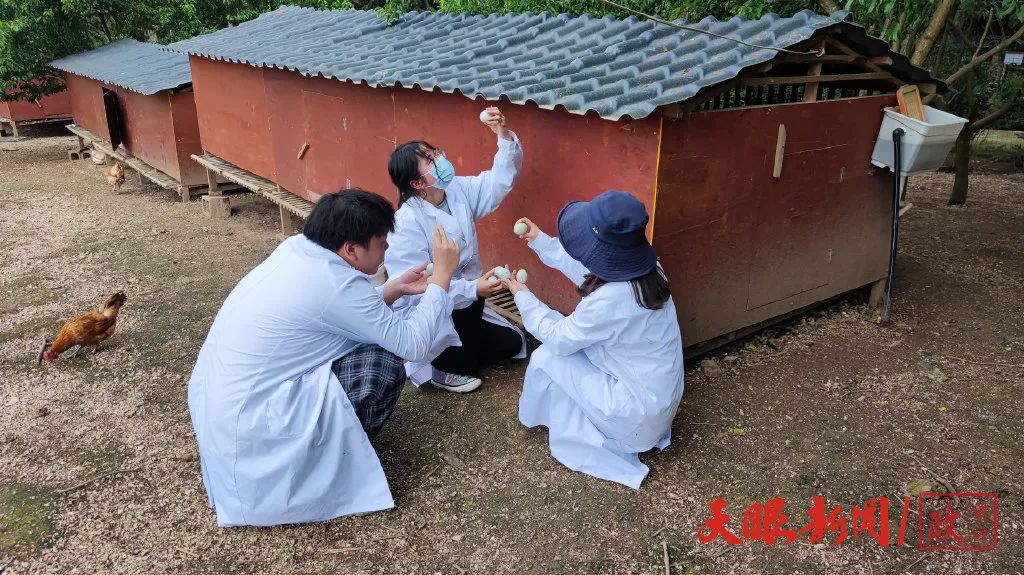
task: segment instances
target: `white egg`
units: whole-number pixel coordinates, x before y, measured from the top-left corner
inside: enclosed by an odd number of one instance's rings
[[[495,276],[493,275],[488,278],[488,282],[492,282],[491,283],[499,281],[497,280],[499,279]]]
[[[485,123],[490,121],[492,118],[490,114],[489,114],[487,110],[485,110],[480,113],[479,117],[481,122]]]
[[[521,269],[517,271],[516,276],[517,281],[521,283],[526,283],[528,279],[528,274],[525,269]]]
[[[529,226],[524,222],[517,222],[514,227],[514,233],[517,235],[521,235],[526,234],[529,230]]]
[[[433,274],[434,268],[434,266],[432,262],[428,264],[426,268],[426,272],[428,276]]]
[[[495,269],[495,275],[499,278],[503,279],[510,278],[511,274],[510,270],[502,266],[500,266]]]

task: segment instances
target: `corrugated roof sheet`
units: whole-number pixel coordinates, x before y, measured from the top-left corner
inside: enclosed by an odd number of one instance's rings
[[[166,48],[219,60],[292,70],[312,77],[317,75],[376,86],[400,86],[454,92],[493,100],[503,96],[514,103],[532,102],[547,110],[559,106],[579,115],[593,110],[606,119],[643,118],[662,105],[685,101],[707,87],[735,78],[743,69],[772,59],[778,53],[631,17],[624,20],[544,14],[476,15],[410,11],[389,27],[372,11],[326,11],[286,6],[240,25],[170,45]],[[691,26],[754,43],[779,48],[790,47],[811,37],[817,30],[838,24],[873,52],[892,53],[884,42],[867,36],[860,27],[842,22],[847,13],[838,12],[828,17],[804,11],[787,18],[771,14],[754,21],[739,16],[723,22],[709,17]],[[906,58],[893,53],[894,68],[928,78],[927,73],[910,65]]]
[[[163,50],[161,45],[141,42],[131,39],[123,39],[98,48],[49,62],[52,67],[146,95],[154,94],[160,91],[177,88],[191,83],[191,74],[187,56],[181,53]]]

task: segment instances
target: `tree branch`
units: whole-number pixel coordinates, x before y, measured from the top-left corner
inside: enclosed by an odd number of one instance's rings
[[[994,8],[990,8],[990,11],[980,40],[977,48],[972,57],[977,57],[980,53],[982,49],[989,29],[992,22],[993,17],[994,13]]]
[[[978,66],[1004,50],[1024,35],[1024,23],[1013,35],[1006,38],[995,47],[980,56],[974,58],[964,66],[955,72],[945,80],[947,85],[951,85]]]
[[[911,58],[911,63],[917,66],[921,66],[929,54],[939,34],[943,29],[955,3],[955,0],[941,0],[930,20],[922,36],[918,42]]]
[[[984,117],[970,124],[970,129],[975,132],[980,131],[997,121],[1006,115],[1017,106],[1021,105],[1020,98],[1011,98],[1006,104]]]

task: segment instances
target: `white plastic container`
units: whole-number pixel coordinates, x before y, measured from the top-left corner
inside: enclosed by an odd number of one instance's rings
[[[893,169],[893,145],[892,132],[899,127],[904,128],[905,133],[901,140],[901,171],[905,174],[935,170],[942,165],[967,120],[925,105],[925,122],[900,114],[897,108],[886,108],[877,140],[872,155],[871,161],[875,166]]]

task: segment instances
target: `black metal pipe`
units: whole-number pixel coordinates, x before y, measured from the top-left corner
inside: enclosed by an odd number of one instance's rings
[[[890,321],[891,315],[891,298],[894,276],[894,270],[898,244],[900,200],[901,192],[900,188],[902,171],[901,166],[901,139],[905,132],[903,128],[897,128],[892,131],[893,151],[893,170],[894,174],[892,220],[892,229],[888,271],[883,313],[881,318],[883,323]]]

